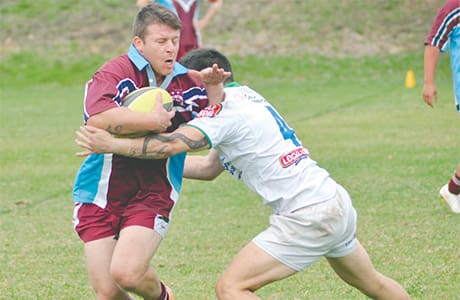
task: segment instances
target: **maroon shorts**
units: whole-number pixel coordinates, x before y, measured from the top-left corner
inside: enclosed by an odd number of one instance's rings
[[[122,213],[116,213],[112,210],[108,209],[104,209],[94,204],[88,203],[75,203],[73,218],[74,229],[83,242],[87,242],[113,236],[114,238],[118,238],[119,232],[124,228],[131,226],[141,226],[150,228],[160,234],[163,239],[169,227],[169,219],[157,213],[157,211],[147,207],[133,205],[124,209]]]

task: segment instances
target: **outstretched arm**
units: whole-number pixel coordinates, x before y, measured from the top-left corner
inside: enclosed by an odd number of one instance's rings
[[[435,83],[435,72],[438,59],[440,54],[440,50],[434,46],[429,45],[425,46],[424,59],[424,75],[423,98],[424,100],[429,106],[434,107],[434,101],[437,100],[437,91]]]
[[[209,100],[209,104],[211,105],[222,102],[224,99],[224,90],[223,83],[227,78],[231,76],[231,72],[228,72],[221,68],[217,64],[213,64],[213,66],[204,69],[200,71],[195,70],[191,69],[188,72],[191,76],[205,84],[206,91]]]
[[[181,152],[191,152],[209,149],[210,145],[203,133],[194,127],[188,126],[184,126],[171,133],[165,134],[154,134],[139,138],[134,139],[120,138],[114,138],[111,134],[104,130],[89,126],[82,126],[76,133],[77,137],[76,142],[77,145],[88,150],[76,153],[77,156],[86,156],[93,153],[113,153],[129,157],[144,159],[163,159]]]

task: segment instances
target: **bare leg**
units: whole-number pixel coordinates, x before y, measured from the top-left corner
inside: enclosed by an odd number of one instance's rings
[[[216,288],[216,292],[218,300],[232,300],[259,299],[253,292],[267,284],[297,273],[278,261],[257,246],[252,241],[238,253],[228,267],[223,273],[219,279]]]
[[[128,300],[132,299],[129,295],[118,286],[110,275],[110,265],[112,254],[116,244],[116,240],[112,237],[106,238],[85,243],[85,251],[88,274],[95,292],[98,300]]]
[[[110,268],[110,273],[119,286],[126,290],[134,293],[146,299],[156,300],[161,295],[161,286],[158,276],[155,271],[150,265],[150,261],[160,244],[161,238],[159,234],[148,228],[140,226],[131,226],[124,229],[120,232],[120,237],[115,247]]]
[[[410,299],[410,297],[402,286],[392,279],[385,276],[377,271],[374,267],[366,251],[358,241],[357,246],[353,252],[345,257],[337,258],[328,258],[328,262],[338,275],[347,283],[355,287],[368,296],[374,299],[386,299],[391,300]]]

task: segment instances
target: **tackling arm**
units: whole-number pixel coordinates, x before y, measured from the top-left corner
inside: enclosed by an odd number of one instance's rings
[[[208,141],[201,131],[191,126],[184,126],[168,134],[148,135],[142,138],[131,139],[123,138],[115,138],[108,132],[101,129],[89,126],[81,126],[77,134],[76,144],[81,147],[88,150],[76,153],[77,156],[86,156],[93,153],[113,153],[129,157],[144,159],[163,159],[181,152],[191,152],[209,149],[210,145]]]
[[[187,155],[185,162],[184,168],[183,177],[191,179],[212,180],[216,178],[224,169],[220,161],[217,151],[213,149],[206,155]]]

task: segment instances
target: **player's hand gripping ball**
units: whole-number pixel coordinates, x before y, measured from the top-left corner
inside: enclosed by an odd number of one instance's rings
[[[165,90],[161,88],[153,87],[145,87],[136,90],[128,94],[124,99],[123,106],[137,112],[152,112],[156,105],[157,97],[160,92],[162,96],[163,107],[168,111],[172,110],[173,106],[173,101],[171,95]],[[143,132],[130,134],[120,135],[118,137],[130,138],[144,136],[150,132],[146,131],[148,132]]]

